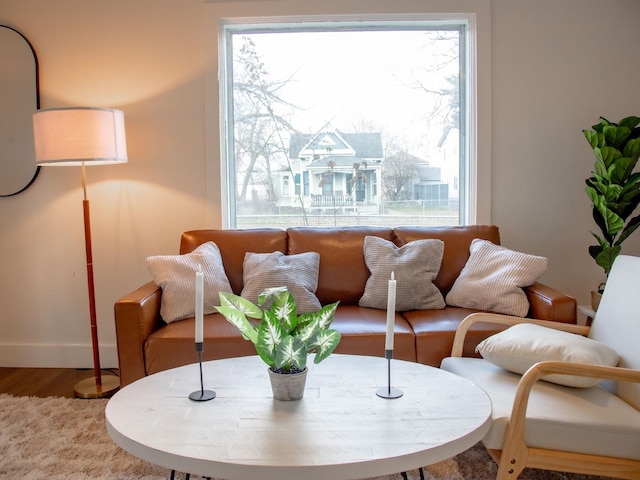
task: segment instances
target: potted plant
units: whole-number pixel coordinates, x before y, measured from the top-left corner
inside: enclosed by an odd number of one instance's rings
[[[603,270],[607,278],[615,259],[621,253],[621,245],[636,229],[640,223],[640,215],[630,218],[640,201],[640,172],[634,172],[640,153],[640,117],[629,116],[616,123],[610,122],[604,118],[590,130],[583,131],[593,150],[596,161],[590,177],[586,179],[586,192],[592,203],[593,217],[602,234],[591,232],[598,243],[589,247],[589,254]],[[592,301],[596,310],[599,298],[596,293]],[[604,287],[604,281],[597,290],[601,294]]]
[[[338,303],[329,304],[314,312],[297,315],[295,300],[286,287],[265,289],[259,296],[257,305],[242,297],[232,293],[220,292],[221,306],[215,307],[229,322],[238,328],[243,337],[254,344],[258,355],[267,364],[275,399],[281,400],[296,400],[302,398],[306,379],[307,367],[307,358],[310,353],[315,353],[314,363],[319,363],[330,355],[335,349],[341,338],[340,332],[330,328]]]

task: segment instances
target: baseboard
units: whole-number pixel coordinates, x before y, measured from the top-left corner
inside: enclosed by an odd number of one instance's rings
[[[44,368],[48,367],[57,368],[93,368],[93,355],[91,345],[74,344],[70,345],[50,344],[10,344],[0,343],[0,367]],[[117,352],[115,344],[100,346],[100,363],[102,369],[118,368]]]

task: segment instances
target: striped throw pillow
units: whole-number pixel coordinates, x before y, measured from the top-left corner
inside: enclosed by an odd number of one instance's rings
[[[365,262],[371,274],[366,283],[364,293],[359,302],[360,306],[379,309],[387,309],[388,282],[393,271],[396,282],[396,311],[403,311],[425,309],[441,309],[446,306],[442,295],[438,288],[432,283],[439,271],[444,251],[444,243],[437,239],[426,239],[416,240],[399,247],[392,242],[375,236],[366,236],[364,242],[364,250]]]
[[[522,288],[533,284],[545,272],[548,260],[544,257],[531,255],[511,250],[482,239],[474,239],[470,246],[470,257],[446,297],[446,303],[449,305],[523,317],[528,313],[529,305],[527,297]]]
[[[221,255],[218,246],[213,242],[207,242],[198,247],[190,253],[181,255],[150,256],[145,261],[155,283],[162,288],[160,312],[162,318],[167,323],[195,316],[195,279],[197,269],[201,266],[204,278],[203,309],[204,314],[216,313],[215,306],[220,304],[219,292],[231,292],[232,290],[223,266]]]
[[[285,255],[281,252],[277,251],[272,253],[260,253],[246,252],[243,267],[243,279],[244,287],[240,295],[257,305],[259,293],[268,288],[287,287],[296,302],[297,314],[315,312],[321,308],[321,304],[315,294],[318,282],[320,255],[316,252],[307,252],[299,254]],[[265,304],[262,308],[270,306]]]

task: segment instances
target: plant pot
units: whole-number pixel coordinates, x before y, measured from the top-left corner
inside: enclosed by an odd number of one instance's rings
[[[593,311],[597,311],[599,305],[603,294],[597,291],[591,291],[591,304]]]
[[[278,400],[287,401],[298,400],[303,397],[308,369],[306,367],[302,372],[289,374],[279,373],[274,372],[271,368],[268,368],[269,375],[271,383],[274,398]]]

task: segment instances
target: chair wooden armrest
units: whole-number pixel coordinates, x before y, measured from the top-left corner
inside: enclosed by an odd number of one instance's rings
[[[462,355],[465,338],[468,331],[473,324],[478,323],[492,323],[510,326],[522,323],[529,323],[577,334],[584,335],[588,335],[590,327],[582,325],[578,325],[546,320],[541,320],[484,312],[479,312],[468,316],[458,325],[455,335],[451,355],[453,357],[461,357]]]
[[[554,361],[543,361],[535,364],[527,370],[518,383],[511,415],[505,434],[503,451],[491,450],[491,454],[499,464],[497,479],[517,478],[513,473],[521,471],[524,465],[535,467],[536,458],[531,458],[537,455],[543,458],[544,468],[548,468],[549,452],[540,451],[536,449],[528,448],[525,442],[525,427],[527,407],[531,390],[535,384],[545,376],[553,374],[561,374],[605,379],[622,382],[631,382],[640,383],[640,370],[633,369]],[[565,471],[578,471],[595,475],[607,475],[600,468],[595,467],[589,472],[585,471],[584,461],[577,455],[574,459],[569,455],[557,455],[557,464]],[[626,473],[624,461],[618,466],[605,461],[609,468],[616,468],[614,476],[618,478],[637,478],[637,465],[630,461],[628,467],[630,471]],[[609,474],[613,473],[612,469]]]

